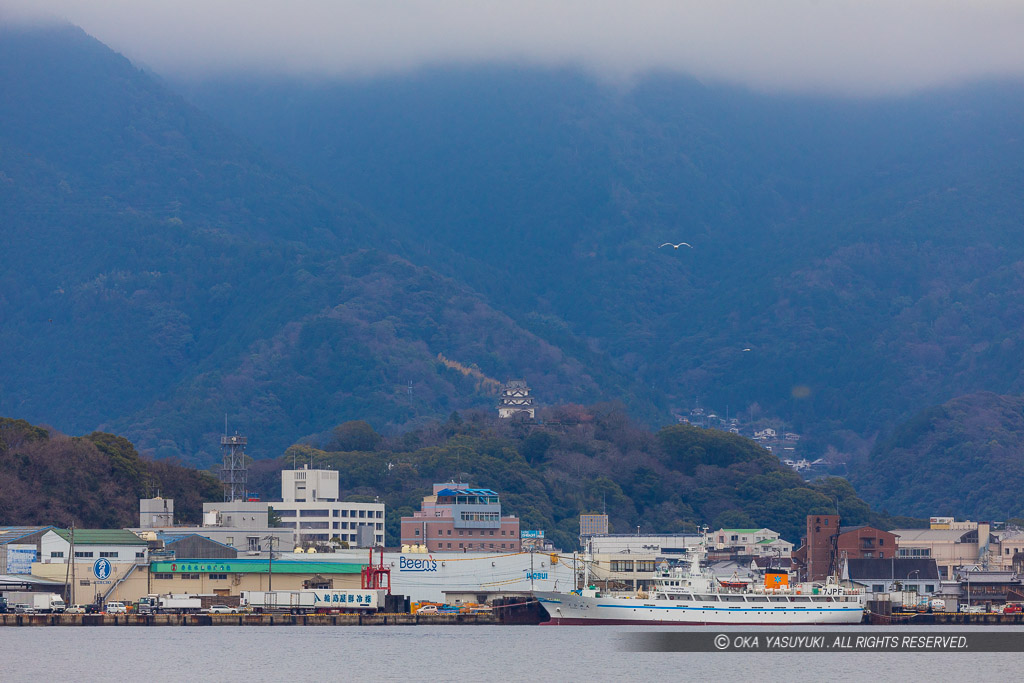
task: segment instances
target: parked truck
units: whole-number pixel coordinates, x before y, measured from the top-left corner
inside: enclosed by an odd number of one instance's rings
[[[200,596],[180,594],[157,595],[151,594],[139,599],[136,605],[136,612],[141,615],[160,613],[180,614],[189,613],[198,613],[202,611],[202,600]]]
[[[304,613],[319,612],[323,613],[340,612],[376,612],[384,606],[384,598],[386,591],[377,589],[303,589],[299,590],[267,591],[243,591],[241,597],[242,605],[255,612],[275,612]]]
[[[5,594],[9,608],[13,610],[15,606],[20,606],[26,611],[38,613],[47,613],[64,612],[66,605],[60,594],[39,592],[17,591],[19,592],[9,592]]]

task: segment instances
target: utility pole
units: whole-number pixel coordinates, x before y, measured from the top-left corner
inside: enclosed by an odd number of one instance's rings
[[[530,553],[530,559],[531,563],[530,572],[531,592],[534,590],[534,550],[535,549],[531,548]]]
[[[272,578],[273,556],[273,543],[276,537],[271,534],[264,538],[269,541],[269,553],[268,576],[268,592],[273,590],[272,587]]]
[[[71,576],[70,591],[70,596],[71,604],[74,605],[78,603],[75,600],[75,585],[76,581],[75,574],[75,556],[74,533],[74,523],[72,522],[70,530],[70,545],[69,558]]]
[[[73,522],[69,525],[71,535],[69,556],[66,560],[65,593],[67,600],[69,606],[74,605],[72,590],[72,585],[74,580],[74,576],[72,572],[73,568],[74,547],[73,542],[73,531],[74,525]]]

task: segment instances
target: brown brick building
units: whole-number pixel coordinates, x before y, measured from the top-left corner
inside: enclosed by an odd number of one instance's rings
[[[897,535],[866,525],[841,527],[839,515],[808,515],[807,520],[807,531],[800,548],[793,552],[793,561],[800,581],[823,581],[827,576],[837,573],[844,559],[894,558],[897,552]]]

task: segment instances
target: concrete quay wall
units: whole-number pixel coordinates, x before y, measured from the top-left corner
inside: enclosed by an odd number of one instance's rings
[[[303,615],[281,614],[188,614],[184,615],[164,614],[152,615],[94,614],[0,614],[0,626],[354,626],[425,625],[494,625],[500,623],[495,614],[434,614],[430,615],[377,613],[373,614],[313,614]]]

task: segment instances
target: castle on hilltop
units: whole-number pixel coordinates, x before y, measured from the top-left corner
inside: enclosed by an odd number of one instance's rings
[[[535,419],[534,399],[530,395],[530,390],[525,381],[520,379],[508,381],[503,390],[497,407],[500,418],[525,417]]]

